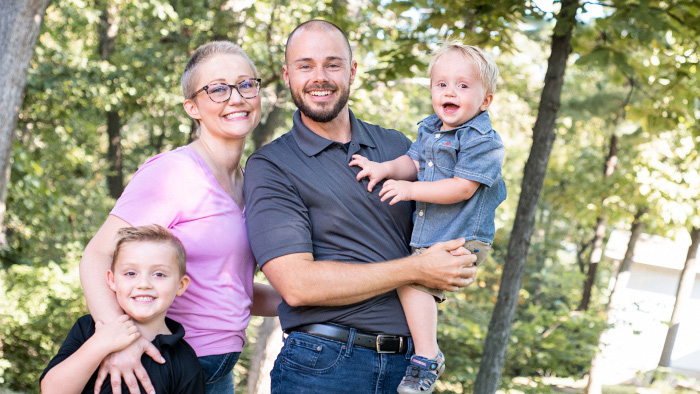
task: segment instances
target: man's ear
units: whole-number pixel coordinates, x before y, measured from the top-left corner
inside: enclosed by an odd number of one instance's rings
[[[350,73],[351,71],[350,81],[350,85],[352,85],[356,76],[357,68],[357,63],[355,60],[351,60]]]
[[[113,270],[108,270],[107,273],[107,278],[106,276],[107,283],[109,287],[112,291],[116,292],[116,287],[114,281],[114,273],[111,271]]]
[[[180,296],[184,293],[190,282],[190,278],[186,275],[184,275],[180,280],[179,286],[176,295]]]
[[[285,82],[286,87],[289,88],[290,88],[289,80],[288,69],[287,65],[286,64],[282,66],[283,68],[283,78]]]

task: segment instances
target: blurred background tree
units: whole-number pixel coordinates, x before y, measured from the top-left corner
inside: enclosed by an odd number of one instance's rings
[[[193,124],[182,109],[180,74],[193,49],[209,40],[224,39],[239,43],[256,63],[262,81],[263,115],[246,148],[247,155],[289,129],[294,108],[281,76],[285,39],[294,27],[305,20],[322,17],[346,30],[360,67],[349,103],[359,118],[401,131],[414,139],[417,122],[432,112],[426,71],[432,49],[447,36],[483,47],[494,55],[502,74],[490,113],[508,148],[503,173],[510,194],[496,216],[497,233],[492,253],[474,285],[453,295],[440,306],[439,338],[451,365],[438,385],[438,393],[472,393],[499,293],[507,291],[514,309],[511,322],[492,331],[506,337],[496,350],[508,356],[489,365],[503,375],[486,385],[508,389],[516,377],[527,376],[539,385],[532,392],[547,392],[540,379],[549,376],[581,378],[588,373],[602,331],[607,327],[608,282],[619,270],[596,257],[612,229],[629,229],[638,212],[645,211],[646,232],[671,237],[688,227],[699,227],[697,212],[700,87],[697,78],[697,43],[700,8],[693,2],[616,0],[575,4],[576,10],[570,20],[571,48],[561,75],[563,86],[551,125],[548,157],[541,169],[542,185],[531,208],[532,222],[520,238],[529,245],[513,279],[503,283],[501,274],[514,272],[506,262],[517,209],[533,138],[559,5],[542,1],[426,0],[374,2],[341,0],[311,1],[55,0],[48,6],[29,71],[13,137],[3,230],[6,241],[0,250],[0,386],[28,393],[38,392],[38,378],[76,318],[86,312],[76,268],[84,248],[139,165],[157,153],[188,143],[193,137]],[[263,319],[254,319],[248,332],[250,341],[236,369],[237,390],[243,393],[259,365],[253,351]]]

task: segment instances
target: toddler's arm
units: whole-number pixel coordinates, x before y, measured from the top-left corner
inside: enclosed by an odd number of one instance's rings
[[[390,204],[392,205],[400,201],[406,201],[413,200],[423,202],[439,204],[453,204],[471,198],[481,183],[454,176],[453,178],[429,182],[411,182],[396,180],[389,180],[385,182],[383,187],[379,194],[383,202],[392,197]]]
[[[399,157],[390,161],[380,163],[371,161],[361,155],[355,154],[349,164],[351,166],[358,166],[363,169],[357,175],[358,182],[365,177],[369,177],[368,190],[371,192],[374,186],[383,179],[394,179],[410,181],[414,181],[417,179],[418,167],[418,162],[405,155]]]
[[[41,381],[41,390],[42,394],[53,393],[81,393],[92,375],[97,369],[104,358],[111,353],[122,349],[135,341],[140,335],[138,329],[127,315],[121,315],[107,324],[95,320],[96,332],[70,356],[49,370]]]

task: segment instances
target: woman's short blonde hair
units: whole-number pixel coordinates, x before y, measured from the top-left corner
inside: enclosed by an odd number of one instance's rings
[[[216,55],[225,54],[240,56],[247,61],[253,70],[255,76],[257,77],[257,70],[254,64],[250,59],[242,48],[238,45],[228,41],[212,41],[197,48],[189,60],[182,74],[181,83],[184,100],[192,99],[195,92],[201,88],[201,86],[196,86],[198,74],[197,72],[200,65],[205,61]]]
[[[432,82],[432,69],[437,60],[448,53],[455,53],[459,54],[466,60],[472,63],[477,67],[480,80],[486,92],[486,95],[495,93],[497,85],[499,74],[498,68],[491,56],[483,50],[474,46],[464,44],[458,41],[449,40],[444,43],[433,52],[433,57],[427,70]]]

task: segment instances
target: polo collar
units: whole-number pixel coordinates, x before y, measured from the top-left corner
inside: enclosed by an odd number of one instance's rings
[[[173,333],[169,335],[165,334],[160,334],[156,336],[153,342],[160,349],[163,345],[167,346],[172,347],[179,341],[184,338],[185,330],[183,326],[179,323],[171,319],[166,317],[165,321],[167,328]]]
[[[299,147],[306,155],[311,157],[316,155],[331,145],[337,142],[322,137],[312,131],[304,125],[301,119],[300,111],[297,109],[293,116],[293,121],[292,134]],[[351,142],[356,142],[357,144],[375,148],[377,143],[366,130],[364,125],[356,119],[353,112],[349,110],[351,130]]]
[[[486,134],[492,130],[492,127],[488,111],[484,111],[479,114],[461,126],[447,131],[448,132],[454,132],[461,129],[472,128],[482,134]],[[419,122],[420,125],[422,123],[425,128],[432,133],[443,132],[439,130],[443,123],[443,122],[435,113]]]

